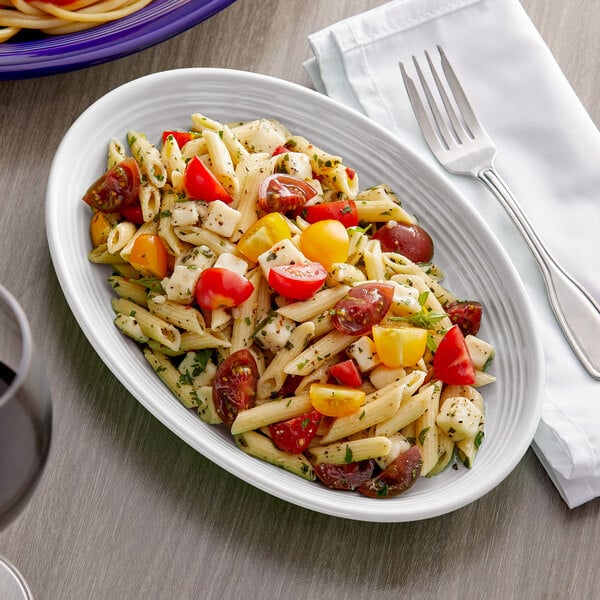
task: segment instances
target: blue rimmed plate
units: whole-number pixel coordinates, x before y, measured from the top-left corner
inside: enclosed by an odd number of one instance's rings
[[[65,72],[102,63],[137,52],[170,38],[209,18],[231,4],[236,0],[154,0],[144,8],[124,18],[76,33],[54,36],[50,35],[26,41],[10,41],[0,44],[0,80],[22,79]]]

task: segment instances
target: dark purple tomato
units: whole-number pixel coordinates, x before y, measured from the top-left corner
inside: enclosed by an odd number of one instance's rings
[[[213,381],[213,400],[216,412],[226,426],[230,428],[238,413],[254,406],[256,399],[256,389],[258,377],[258,370],[256,362],[251,352],[246,349],[242,349],[233,353],[223,361],[218,368]]]
[[[422,463],[422,458],[418,446],[413,446],[402,453],[376,477],[368,480],[359,487],[358,491],[371,498],[387,498],[396,496],[410,488],[415,482],[420,475]]]
[[[444,308],[453,324],[457,324],[465,336],[470,334],[475,336],[478,332],[481,324],[482,314],[482,305],[477,301],[459,301],[447,304]]]
[[[349,335],[362,335],[370,331],[373,326],[381,322],[389,310],[392,302],[394,289],[391,285],[383,283],[365,283],[354,287],[340,300],[336,304],[332,312],[332,322],[335,328],[342,333]]]
[[[303,206],[306,202],[315,196],[317,192],[311,185],[299,177],[281,173],[268,176],[261,182],[258,192],[258,202],[261,209],[266,212],[280,212],[284,213]]]
[[[342,490],[354,490],[358,488],[371,478],[375,468],[375,463],[372,459],[362,461],[343,464],[322,463],[314,466],[316,475],[323,484],[333,489]]]
[[[129,157],[120,162],[107,171],[89,187],[83,199],[89,206],[103,212],[110,212],[117,211],[138,202],[140,179],[140,171],[135,158]]]
[[[380,241],[381,248],[385,252],[393,252],[401,254],[413,262],[420,263],[429,263],[433,257],[434,251],[433,241],[429,235],[423,228],[416,224],[407,224],[390,221],[375,232],[372,237]]]

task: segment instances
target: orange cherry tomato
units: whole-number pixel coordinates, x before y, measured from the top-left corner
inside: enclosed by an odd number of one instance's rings
[[[90,233],[93,246],[96,247],[101,244],[106,243],[111,226],[111,224],[105,213],[98,211],[93,214],[90,224]]]
[[[326,219],[314,223],[308,226],[302,233],[300,239],[300,246],[303,253],[307,258],[313,261],[319,262],[329,271],[335,263],[345,262],[348,256],[349,248],[349,237],[345,226],[339,221],[335,219]]]
[[[159,278],[163,278],[167,276],[168,272],[168,267],[169,255],[162,241],[158,235],[152,234],[141,234],[135,239],[129,259],[129,262],[139,271],[143,274],[149,275],[153,275]]]

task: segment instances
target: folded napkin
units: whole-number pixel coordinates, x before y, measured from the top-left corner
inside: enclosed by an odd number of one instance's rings
[[[435,160],[425,144],[412,111],[399,72],[398,61],[409,63],[413,54],[423,59],[425,50],[436,56],[436,45],[442,45],[481,121],[498,147],[497,168],[511,188],[541,238],[565,268],[589,290],[595,299],[600,300],[600,244],[597,238],[600,224],[600,135],[518,0],[394,0],[367,12],[347,19],[308,37],[315,56],[304,65],[318,90],[351,106],[398,134],[419,156],[448,177],[485,218],[509,254],[524,281],[538,320],[546,357],[546,396],[542,418],[532,446],[569,507],[576,507],[600,495],[600,383],[591,378],[575,358],[554,319],[546,297],[544,285],[532,255],[498,201],[476,179],[448,174]]]

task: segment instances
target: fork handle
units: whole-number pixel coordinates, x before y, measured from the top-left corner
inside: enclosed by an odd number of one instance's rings
[[[477,178],[498,198],[521,233],[536,259],[544,280],[550,304],[557,321],[574,352],[583,366],[594,379],[600,380],[600,306],[583,286],[570,276],[550,253],[537,235],[508,187],[494,168],[489,167],[477,173]]]

